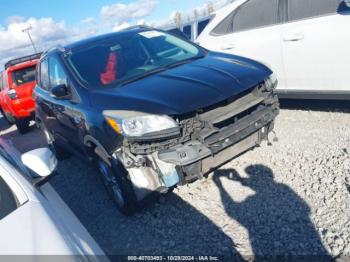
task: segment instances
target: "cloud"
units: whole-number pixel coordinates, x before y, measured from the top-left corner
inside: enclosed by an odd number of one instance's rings
[[[82,24],[86,24],[88,25],[96,23],[96,19],[93,17],[87,17],[82,20],[81,21]]]
[[[0,43],[7,43],[4,45],[0,45],[0,52],[4,52],[9,50],[28,46],[30,43],[27,34],[22,30],[31,26],[32,30],[30,31],[33,41],[39,45],[45,42],[51,42],[59,40],[63,40],[69,35],[69,31],[63,22],[56,23],[52,18],[44,18],[38,19],[34,18],[30,18],[26,21],[16,21],[8,24],[7,28],[0,28]]]
[[[0,68],[2,68],[4,63],[8,60],[14,58],[34,53],[32,46],[27,33],[23,32],[23,29],[31,27],[30,33],[34,43],[38,51],[44,51],[51,47],[58,45],[64,45],[72,41],[88,35],[90,33],[77,28],[68,28],[64,22],[57,22],[49,17],[47,18],[30,18],[26,20],[22,19],[8,19],[9,22],[7,27],[0,27],[0,43],[4,43],[0,45]]]
[[[158,4],[158,0],[141,0],[133,2],[128,4],[118,3],[106,6],[103,6],[100,12],[100,15],[103,20],[111,22],[116,25],[121,25],[125,23],[129,23],[131,21],[135,19],[141,19],[146,17],[150,15],[154,11]]]
[[[120,31],[131,26],[129,23],[125,22],[124,23],[117,25],[115,25],[112,29],[113,33],[114,32]]]

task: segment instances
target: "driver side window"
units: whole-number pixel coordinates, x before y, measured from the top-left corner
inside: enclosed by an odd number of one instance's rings
[[[50,58],[49,61],[49,72],[50,86],[53,87],[60,85],[66,85],[67,87],[67,78],[65,73],[61,65],[57,59],[55,58]]]
[[[47,59],[46,59],[42,61],[40,65],[40,78],[39,76],[40,87],[46,90],[49,90],[49,81],[48,68],[48,64]]]

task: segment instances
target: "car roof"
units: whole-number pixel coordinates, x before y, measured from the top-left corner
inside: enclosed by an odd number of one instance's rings
[[[21,67],[25,67],[29,65],[29,66],[33,64],[33,61],[37,61],[40,57],[42,53],[40,53],[42,52],[38,53],[12,59],[7,62],[6,62],[4,66],[5,70],[16,66]]]
[[[10,72],[25,68],[29,67],[34,66],[38,63],[39,59],[35,59],[35,60],[26,61],[21,63],[16,64],[8,67],[5,71]]]

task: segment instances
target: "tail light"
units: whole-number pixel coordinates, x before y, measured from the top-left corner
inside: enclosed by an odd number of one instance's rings
[[[8,91],[8,95],[10,98],[10,99],[14,100],[18,98],[17,93],[15,89],[9,89]]]

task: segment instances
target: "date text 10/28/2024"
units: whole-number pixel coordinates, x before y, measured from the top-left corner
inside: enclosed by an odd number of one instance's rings
[[[129,261],[221,261],[219,257],[215,256],[128,256],[127,259]]]

